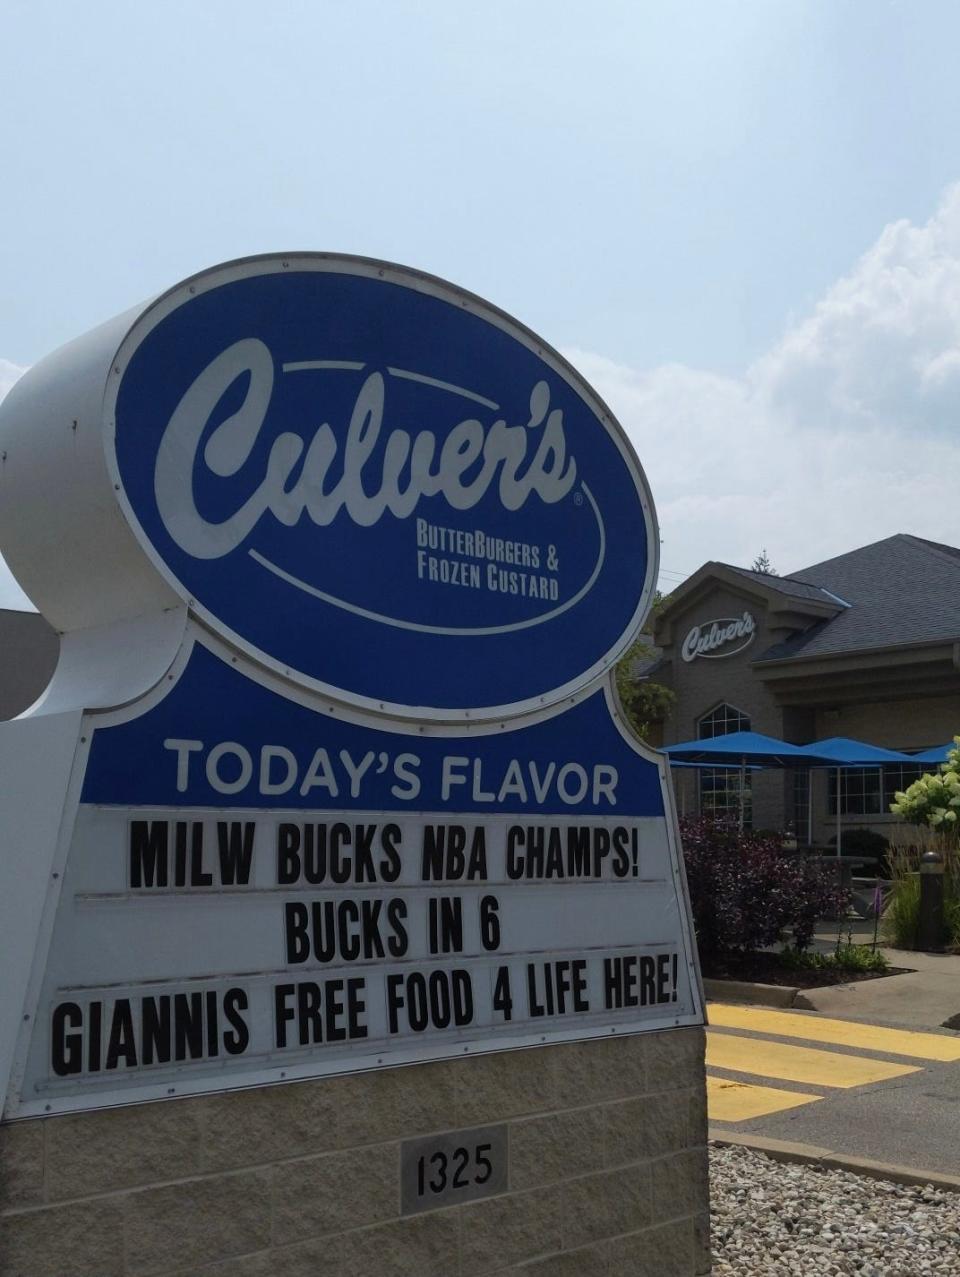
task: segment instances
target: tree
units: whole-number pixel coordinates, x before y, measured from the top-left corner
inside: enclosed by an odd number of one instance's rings
[[[636,662],[655,657],[657,651],[646,635],[641,635],[631,646],[618,663],[615,672],[616,689],[625,716],[631,727],[641,739],[646,739],[654,722],[659,722],[668,717],[676,698],[675,692],[664,685],[643,677],[637,678],[633,671]],[[657,591],[651,608],[650,619],[655,618],[662,609],[666,600],[661,593]]]
[[[771,575],[778,575],[773,568],[765,547],[762,547],[761,552],[751,565],[751,570],[759,573]]]

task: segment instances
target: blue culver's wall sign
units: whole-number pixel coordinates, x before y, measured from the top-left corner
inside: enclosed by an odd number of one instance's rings
[[[447,719],[501,716],[551,704],[587,685],[615,661],[642,620],[655,577],[658,541],[651,499],[643,473],[620,427],[586,383],[550,348],[500,311],[444,282],[384,263],[319,255],[248,260],[208,271],[160,298],[131,330],[115,362],[120,371],[107,399],[108,457],[126,516],[152,561],[207,625],[251,656],[295,681],[348,703],[409,717]]]

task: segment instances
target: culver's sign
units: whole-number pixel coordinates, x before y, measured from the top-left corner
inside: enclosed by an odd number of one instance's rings
[[[213,269],[162,297],[134,325],[120,349],[107,399],[108,460],[124,514],[154,565],[211,628],[261,662],[300,683],[355,704],[402,715],[453,719],[514,713],[554,702],[584,687],[613,663],[643,620],[655,576],[658,538],[647,484],[623,432],[585,382],[555,352],[513,320],[449,284],[380,262],[319,256],[255,259]]]
[[[685,637],[681,647],[682,659],[688,663],[700,657],[717,658],[731,656],[743,650],[752,642],[756,629],[755,617],[746,610],[740,618],[720,618],[692,627]]]

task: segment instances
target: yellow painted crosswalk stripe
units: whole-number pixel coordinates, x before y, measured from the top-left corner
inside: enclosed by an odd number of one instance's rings
[[[762,1033],[897,1055],[924,1060],[949,1062],[960,1060],[960,1039],[922,1032],[886,1028],[874,1025],[765,1009],[717,1003],[710,1003],[709,1018],[712,1025],[736,1029],[747,1029]]]
[[[920,1071],[917,1067],[815,1049],[707,1031],[706,1066],[817,1086],[825,1086],[847,1089]]]
[[[764,1116],[772,1113],[797,1107],[820,1100],[822,1096],[800,1093],[713,1077],[707,1077],[708,1117],[710,1121],[734,1122]]]

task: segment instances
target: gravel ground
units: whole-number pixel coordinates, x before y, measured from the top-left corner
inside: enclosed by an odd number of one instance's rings
[[[924,1187],[907,1187],[844,1172],[778,1162],[742,1148],[710,1149],[714,1277],[922,1277],[927,1273],[960,1277],[960,1194]]]

